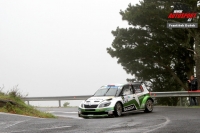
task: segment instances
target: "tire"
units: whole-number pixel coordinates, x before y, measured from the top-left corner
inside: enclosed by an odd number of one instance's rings
[[[148,99],[145,104],[145,112],[148,113],[153,111],[153,101],[150,99]]]
[[[114,108],[114,114],[117,118],[118,117],[122,115],[122,104],[119,102],[117,102]]]

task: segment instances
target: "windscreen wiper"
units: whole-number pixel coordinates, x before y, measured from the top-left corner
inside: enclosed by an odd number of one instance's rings
[[[109,90],[110,90],[111,86],[110,87],[110,88],[105,92],[104,97]]]
[[[117,93],[119,89],[118,88],[115,94],[115,97]]]

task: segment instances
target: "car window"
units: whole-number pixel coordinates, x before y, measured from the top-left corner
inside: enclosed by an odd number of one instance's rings
[[[113,88],[110,88],[105,95],[106,96],[115,96],[117,92],[117,89]]]
[[[95,96],[115,96],[119,93],[117,92],[121,92],[117,90],[119,89],[120,91],[121,87],[122,86],[107,85],[109,86],[102,86],[99,90],[98,89],[94,95]]]
[[[136,85],[134,86],[135,92],[136,93],[140,93],[144,91],[143,87],[140,85]]]
[[[133,90],[131,86],[129,85],[125,86],[124,86],[122,94],[124,95],[128,95],[133,94]]]
[[[148,90],[146,86],[144,85],[146,84],[142,84],[143,90]]]
[[[101,89],[97,90],[97,92],[93,95],[96,96],[104,96],[107,91],[107,89],[103,89],[105,88]]]

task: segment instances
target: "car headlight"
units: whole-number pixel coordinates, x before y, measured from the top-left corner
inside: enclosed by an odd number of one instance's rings
[[[81,104],[81,108],[84,108],[84,104],[82,102]]]
[[[99,108],[106,107],[110,105],[111,103],[112,102],[108,102],[104,103],[101,103],[99,106]]]

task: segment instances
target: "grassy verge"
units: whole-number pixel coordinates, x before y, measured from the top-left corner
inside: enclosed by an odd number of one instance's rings
[[[32,106],[25,104],[25,103],[21,98],[22,96],[17,89],[14,89],[6,93],[3,93],[1,89],[0,92],[0,112],[10,113],[24,115],[37,117],[44,118],[56,118],[55,116],[49,113],[43,112],[36,109]]]

